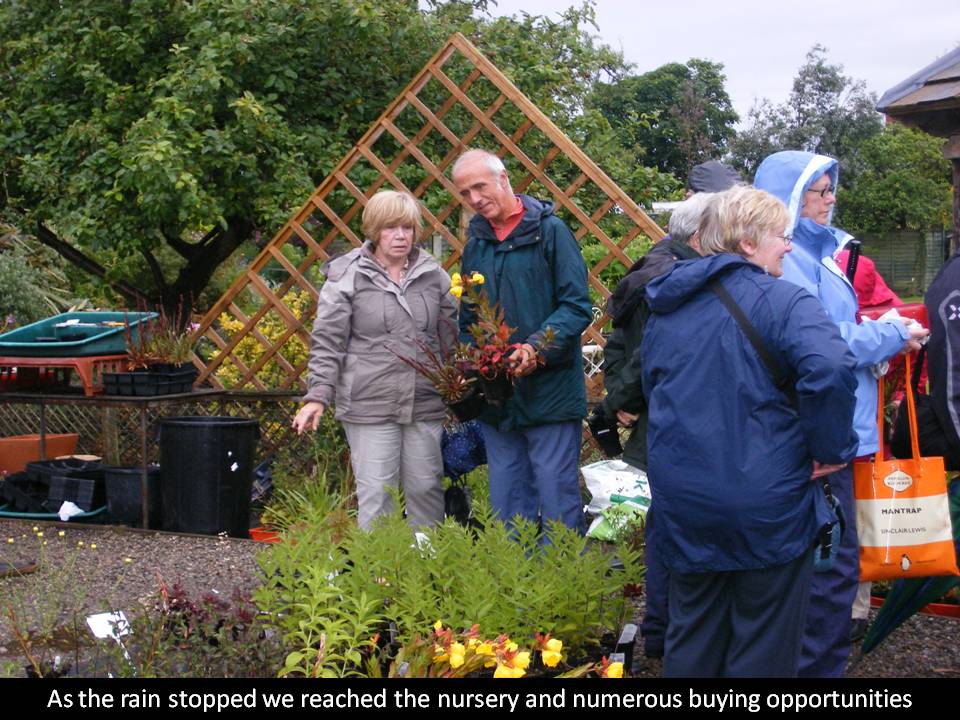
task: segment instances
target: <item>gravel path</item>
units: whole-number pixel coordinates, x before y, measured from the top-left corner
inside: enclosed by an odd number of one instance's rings
[[[229,600],[235,587],[251,588],[256,586],[258,569],[254,557],[263,545],[251,541],[222,537],[187,536],[119,528],[0,520],[0,571],[10,562],[40,564],[37,572],[0,578],[0,670],[11,663],[22,665],[23,660],[8,615],[8,604],[31,626],[52,626],[53,607],[74,608],[81,619],[89,614],[124,609],[128,614],[140,605],[147,604],[158,590],[160,577],[169,586],[180,583],[191,598],[199,598],[210,591]],[[72,612],[61,613],[60,620],[72,624]]]
[[[169,585],[179,582],[193,598],[213,591],[228,599],[235,587],[252,588],[259,582],[255,556],[264,546],[251,541],[220,537],[186,536],[115,528],[0,520],[0,571],[9,563],[41,563],[37,572],[0,579],[0,670],[13,673],[24,664],[6,612],[9,604],[19,617],[29,617],[35,623],[51,621],[40,619],[54,606],[75,608],[80,615],[122,609],[129,612],[150,599],[157,589],[159,576]],[[917,614],[892,634],[879,648],[862,658],[855,652],[849,673],[853,677],[960,677],[960,620]],[[659,662],[644,659],[638,642],[633,674],[644,677],[659,677]],[[638,604],[638,616],[642,611],[642,598]]]

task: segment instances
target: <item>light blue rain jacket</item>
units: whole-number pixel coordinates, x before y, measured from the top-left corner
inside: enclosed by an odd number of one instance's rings
[[[894,356],[910,335],[900,322],[873,322],[865,318],[861,324],[856,323],[858,304],[854,289],[834,259],[853,236],[831,225],[823,226],[808,218],[800,218],[800,211],[806,189],[826,173],[835,187],[838,181],[838,162],[833,158],[801,151],[782,151],[769,156],[759,165],[753,185],[774,195],[787,205],[790,217],[788,233],[792,230],[793,249],[783,257],[783,278],[806,289],[820,300],[828,317],[835,322],[857,361],[856,377],[857,381],[854,427],[859,439],[858,456],[873,453],[878,450],[877,403],[877,383],[871,367]]]

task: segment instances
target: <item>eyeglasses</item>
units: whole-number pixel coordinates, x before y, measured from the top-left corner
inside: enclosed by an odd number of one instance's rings
[[[832,184],[820,189],[808,188],[806,192],[810,192],[819,194],[821,198],[825,197],[827,193],[834,195],[836,187]]]
[[[791,246],[792,242],[792,237],[783,235],[775,235],[775,237],[779,238],[783,243],[787,247]]]

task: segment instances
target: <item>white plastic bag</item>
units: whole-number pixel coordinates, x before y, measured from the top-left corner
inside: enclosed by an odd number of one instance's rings
[[[591,501],[585,510],[590,513],[598,516],[592,522],[587,532],[587,536],[598,540],[611,541],[630,524],[643,521],[651,501],[651,496],[646,473],[618,459],[611,459],[590,464],[581,468],[587,487],[591,494]]]
[[[612,505],[629,501],[644,507],[649,506],[651,497],[648,480],[645,472],[618,459],[609,459],[590,464],[580,468],[592,497],[586,511],[597,515],[604,509]]]

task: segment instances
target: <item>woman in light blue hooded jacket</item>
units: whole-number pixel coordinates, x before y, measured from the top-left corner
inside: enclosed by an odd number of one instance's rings
[[[801,151],[783,151],[768,156],[757,169],[754,185],[776,196],[786,204],[791,219],[786,234],[792,237],[793,251],[784,257],[782,278],[800,286],[819,298],[828,317],[836,323],[857,361],[857,383],[854,425],[859,441],[858,456],[875,453],[878,448],[877,407],[877,384],[872,368],[902,351],[919,348],[918,340],[927,330],[910,330],[901,322],[857,322],[858,303],[854,289],[834,259],[853,236],[831,225],[838,179],[838,162],[834,158]],[[849,655],[851,610],[859,580],[859,558],[852,484],[852,469],[848,467],[829,476],[831,489],[840,502],[848,525],[831,571],[815,573],[804,636],[800,668],[800,677],[841,677]]]

